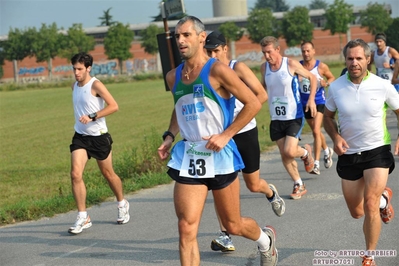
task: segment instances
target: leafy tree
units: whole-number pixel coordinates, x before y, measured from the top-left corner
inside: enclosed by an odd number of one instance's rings
[[[35,38],[37,34],[36,28],[29,28],[24,31],[17,29],[10,29],[8,35],[8,39],[2,43],[2,57],[6,60],[14,62],[14,81],[18,83],[18,61],[22,61],[25,57],[32,56],[32,45],[35,41]]]
[[[360,11],[360,20],[361,28],[367,28],[367,32],[371,33],[374,35],[379,32],[385,32],[390,26],[393,20],[390,16],[387,10],[385,9],[384,4],[373,3],[369,2],[365,10]]]
[[[305,40],[313,40],[313,29],[314,27],[312,23],[310,22],[309,11],[306,7],[300,6],[296,6],[295,8],[288,12],[284,14],[282,21],[281,28],[283,35],[286,40],[288,46],[295,46],[299,44]]]
[[[248,17],[247,28],[251,41],[255,43],[259,43],[263,37],[268,36],[274,35],[278,35],[278,27],[277,20],[273,16],[271,9],[268,8],[264,9],[253,9],[250,13]]]
[[[116,24],[117,22],[112,20],[112,15],[110,15],[110,10],[113,8],[109,8],[106,10],[102,12],[104,12],[102,17],[98,17],[98,18],[101,22],[100,26],[111,26]]]
[[[289,5],[285,3],[285,0],[257,0],[257,1],[253,10],[260,9],[270,8],[272,11],[273,12],[284,12],[289,10],[290,9]]]
[[[109,27],[106,37],[104,39],[104,45],[105,53],[109,59],[117,59],[120,69],[120,75],[123,71],[123,61],[133,57],[134,56],[130,53],[131,43],[134,37],[134,32],[129,29],[128,25],[124,25],[118,21],[116,24]]]
[[[237,41],[242,38],[243,34],[244,34],[244,30],[237,26],[234,22],[230,21],[231,22],[226,22],[220,25],[219,30],[224,36],[225,37],[228,44],[229,44],[231,56],[232,59],[235,59],[235,41]]]
[[[312,1],[309,5],[309,10],[323,9],[327,9],[328,5],[328,3],[324,0],[312,0]]]
[[[63,35],[58,32],[56,23],[47,26],[47,25],[43,23],[42,26],[38,32],[37,37],[35,41],[32,45],[33,49],[33,53],[36,58],[36,62],[48,62],[48,71],[49,79],[52,80],[52,61],[58,54],[59,49],[60,51]]]
[[[159,50],[158,51],[158,46],[157,35],[163,32],[163,28],[158,28],[156,25],[152,24],[140,32],[140,34],[142,37],[141,47],[144,48],[145,52],[153,55],[157,53]]]
[[[82,24],[73,24],[73,26],[69,28],[66,35],[62,35],[61,40],[61,48],[59,51],[59,57],[65,58],[69,61],[72,57],[74,55],[81,52],[88,52],[94,49],[95,45],[95,41],[94,37],[86,35],[87,34],[83,31]]]
[[[390,26],[385,32],[385,33],[387,37],[387,45],[394,48],[399,51],[399,36],[398,32],[399,26],[399,17],[395,17],[397,18],[394,18]]]
[[[353,10],[353,6],[344,2],[344,0],[334,0],[334,3],[328,6],[325,16],[327,20],[326,24],[323,30],[330,30],[331,34],[334,35],[337,33],[339,34],[340,46],[342,52],[342,34],[346,34],[349,28],[349,24],[354,20]],[[340,57],[342,60],[342,53],[340,53]]]

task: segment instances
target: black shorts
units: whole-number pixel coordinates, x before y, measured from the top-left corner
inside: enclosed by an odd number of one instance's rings
[[[324,112],[325,104],[320,104],[316,105],[317,112],[324,114]],[[313,119],[313,116],[312,118],[311,113],[309,109],[306,113],[305,111],[306,107],[304,105],[303,109],[304,113],[306,119]]]
[[[287,136],[291,136],[299,139],[301,132],[303,128],[305,119],[301,118],[296,119],[283,121],[281,120],[275,120],[271,121],[270,126],[270,137],[272,141],[276,141]]]
[[[72,143],[70,147],[71,154],[74,150],[81,149],[85,149],[87,153],[89,159],[92,157],[98,160],[105,160],[109,155],[111,151],[113,141],[111,135],[108,133],[98,136],[88,136],[80,134],[76,132],[75,133],[72,139]]]
[[[367,169],[376,168],[389,168],[389,174],[393,171],[395,167],[395,163],[393,155],[391,152],[391,145],[385,145],[368,151],[347,155],[342,155],[338,157],[336,168],[338,174],[342,179],[354,181],[360,179],[363,175],[363,171]]]
[[[240,133],[234,136],[233,138],[237,146],[239,152],[243,160],[245,167],[242,171],[244,173],[252,173],[260,169],[260,150],[258,136],[258,131],[257,127],[252,129],[245,132]]]
[[[232,183],[237,177],[238,175],[238,171],[234,172],[230,174],[222,175],[216,175],[215,178],[192,178],[184,177],[180,176],[180,171],[172,168],[170,168],[167,172],[170,177],[174,180],[179,183],[193,185],[203,185],[207,186],[208,190],[215,190],[222,189],[226,187]]]

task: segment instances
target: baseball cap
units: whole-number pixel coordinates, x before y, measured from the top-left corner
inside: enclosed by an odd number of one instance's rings
[[[215,30],[208,35],[205,42],[205,46],[203,46],[207,49],[214,49],[218,47],[220,45],[224,45],[226,44],[226,40],[222,33],[216,30]]]

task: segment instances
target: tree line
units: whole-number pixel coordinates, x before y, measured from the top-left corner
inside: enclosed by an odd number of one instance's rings
[[[296,6],[290,10],[284,0],[258,0],[254,8],[250,11],[245,29],[240,28],[232,21],[225,22],[219,28],[229,42],[240,40],[246,30],[251,41],[258,44],[264,36],[270,35],[284,38],[288,46],[295,46],[306,40],[312,40],[314,26],[310,19],[309,10],[324,8],[326,23],[322,30],[329,30],[332,35],[338,34],[340,38],[340,49],[343,45],[341,36],[348,32],[350,25],[355,19],[353,12],[353,6],[342,0],[335,0],[330,6],[323,0],[313,0],[308,8],[304,6]],[[14,62],[14,80],[18,83],[18,62],[27,57],[35,57],[37,62],[47,62],[48,67],[49,79],[52,80],[52,60],[56,57],[64,58],[68,60],[75,54],[81,52],[89,52],[94,50],[95,42],[94,37],[86,35],[81,24],[74,24],[67,30],[58,30],[56,23],[50,25],[42,24],[41,29],[29,28],[24,30],[16,29],[10,29],[7,40],[0,43],[0,66],[4,65],[5,60]],[[129,26],[113,20],[109,8],[100,19],[102,25],[109,27],[104,40],[104,50],[108,58],[118,60],[120,73],[122,73],[122,62],[134,56],[130,51],[131,43],[134,38],[134,32],[130,30]],[[399,29],[399,18],[392,19],[385,8],[385,4],[374,3],[370,2],[365,10],[360,11],[359,24],[373,35],[379,32],[384,32],[387,36],[387,45],[399,49],[399,35],[394,29]],[[158,53],[157,34],[163,33],[163,29],[153,24],[140,32],[141,40],[141,45],[147,53],[154,54]],[[284,11],[283,19],[277,19],[273,16],[273,12],[280,12]],[[0,79],[2,76],[2,67],[0,67]]]

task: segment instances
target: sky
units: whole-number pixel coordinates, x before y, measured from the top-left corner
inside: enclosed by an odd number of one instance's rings
[[[0,0],[0,36],[7,35],[10,28],[23,30],[32,27],[40,28],[42,24],[50,25],[55,22],[59,28],[69,29],[74,23],[81,23],[84,29],[98,26],[101,23],[100,18],[108,8],[112,8],[110,14],[113,20],[128,24],[150,23],[155,15],[156,17],[160,12],[159,6],[160,0]],[[184,4],[187,14],[196,16],[201,19],[213,17],[212,0],[184,0]],[[378,0],[379,3],[383,3],[390,4],[392,8],[392,17],[399,17],[399,0]],[[308,6],[311,0],[284,0],[291,8],[298,5]],[[356,6],[365,6],[370,2],[377,2],[377,0],[345,0],[346,3]],[[247,0],[247,4],[249,11],[253,8],[257,0]],[[333,0],[324,0],[329,4],[333,3]]]

